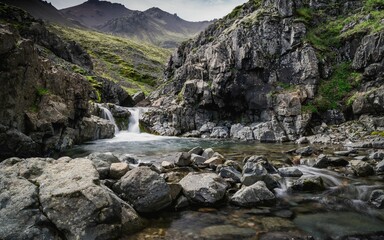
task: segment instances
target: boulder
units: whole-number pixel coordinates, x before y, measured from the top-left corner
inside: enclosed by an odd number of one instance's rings
[[[322,179],[320,176],[308,176],[304,175],[297,180],[293,181],[292,186],[289,188],[294,191],[314,192],[326,190]]]
[[[193,154],[199,155],[201,156],[201,155],[204,151],[204,149],[200,147],[195,147],[188,152],[189,153],[192,155]]]
[[[298,154],[302,156],[311,156],[315,151],[315,149],[314,148],[310,146],[305,146],[307,147],[303,147],[296,150],[296,154]]]
[[[234,167],[228,166],[224,166],[220,168],[219,172],[219,176],[221,176],[223,178],[227,178],[231,179],[236,183],[240,183],[241,181],[241,172],[237,171]]]
[[[172,201],[171,194],[171,189],[163,178],[157,173],[153,171],[148,167],[138,167],[126,173],[120,180],[115,187],[120,194],[123,199],[131,203],[134,208],[139,212],[145,213],[158,211],[170,205]]]
[[[301,177],[303,174],[298,168],[294,167],[287,167],[285,168],[279,168],[278,170],[279,174],[283,177]]]
[[[274,194],[267,188],[265,183],[261,181],[259,181],[250,186],[244,186],[231,197],[230,201],[234,204],[239,206],[248,207],[253,207],[263,205],[269,205],[275,202],[276,199]]]
[[[382,190],[375,190],[371,193],[370,197],[369,202],[374,206],[381,209],[384,208],[384,191]]]
[[[199,165],[203,165],[204,163],[207,159],[199,155],[195,154],[191,154],[191,161],[195,164],[199,166]]]
[[[96,116],[95,116],[88,117],[83,118],[80,128],[80,133],[81,141],[90,141],[100,139],[111,138],[114,136],[115,132],[115,125],[109,121]]]
[[[208,148],[204,150],[201,156],[207,159],[211,159],[209,158],[213,157],[214,153],[215,153],[213,149],[212,148]]]
[[[214,127],[211,134],[210,133],[210,138],[228,138],[229,136],[229,131],[227,127]]]
[[[136,93],[132,96],[132,99],[135,103],[136,104],[144,100],[145,99],[145,95],[144,92],[140,91]]]
[[[129,170],[129,165],[126,163],[113,163],[110,165],[109,176],[113,179],[119,179],[126,174]]]
[[[183,189],[183,193],[188,199],[192,203],[200,205],[212,205],[217,203],[224,198],[228,186],[224,179],[217,175],[213,173],[190,173],[182,179],[179,183]]]
[[[39,195],[40,203],[44,213],[55,226],[65,235],[66,239],[78,239],[79,235],[86,238],[95,239],[101,238],[110,239],[119,237],[121,233],[130,233],[142,227],[142,221],[133,208],[121,200],[111,191],[99,183],[98,173],[89,159],[74,159],[69,161],[67,160],[57,161],[47,166],[41,175],[35,180],[39,185]]]
[[[180,153],[176,153],[174,157],[174,161],[175,165],[182,167],[191,165],[192,163],[191,156],[192,155],[186,152],[178,152]]]
[[[351,165],[353,171],[356,176],[363,177],[371,176],[375,174],[375,172],[372,166],[366,162],[357,160],[355,161],[358,161]]]
[[[369,159],[378,160],[380,161],[384,159],[384,151],[376,151],[374,152],[369,155]]]
[[[381,174],[382,173],[384,173],[384,160],[383,160],[377,164],[376,167],[376,171]]]
[[[336,157],[329,157],[323,154],[320,155],[319,155],[313,167],[320,168],[326,168],[331,166],[334,167],[346,166],[350,163],[342,158]]]
[[[174,167],[174,164],[170,162],[166,161],[164,161],[161,163],[161,167],[163,167],[165,169],[170,169]]]

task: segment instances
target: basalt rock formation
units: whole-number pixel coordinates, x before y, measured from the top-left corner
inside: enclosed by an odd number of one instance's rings
[[[153,109],[144,116],[143,122],[154,132],[165,135],[205,136],[212,137],[231,137],[244,140],[258,140],[268,142],[295,140],[306,134],[315,134],[320,124],[339,124],[349,120],[358,119],[362,114],[382,115],[382,100],[380,88],[383,81],[383,4],[375,1],[307,1],[303,0],[287,1],[252,0],[247,3],[234,9],[232,13],[214,23],[196,38],[183,43],[172,56],[169,61],[163,85],[151,95]],[[376,130],[384,126],[380,124],[372,130]]]

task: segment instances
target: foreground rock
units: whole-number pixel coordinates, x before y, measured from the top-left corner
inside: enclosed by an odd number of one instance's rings
[[[183,193],[188,199],[192,203],[200,205],[212,205],[218,202],[224,198],[228,186],[224,179],[213,173],[190,173],[179,182],[182,187]]]
[[[162,177],[157,173],[153,171],[148,167],[140,167],[134,169],[130,171],[121,178],[120,182],[117,183],[115,187],[120,194],[123,199],[131,203],[134,208],[139,212],[143,212],[145,213],[158,211],[170,205],[172,201],[171,192],[170,188]]]
[[[274,194],[267,188],[265,183],[261,181],[260,181],[250,186],[243,186],[239,191],[234,194],[230,200],[233,204],[245,207],[250,207],[262,205],[270,205],[274,203],[276,199]]]
[[[130,233],[139,229],[143,226],[143,222],[132,207],[120,199],[110,190],[100,183],[98,173],[91,161],[87,159],[77,159],[63,158],[57,161],[50,159],[9,159],[2,163],[0,173],[7,176],[7,180],[0,178],[1,182],[0,186],[19,186],[19,188],[15,187],[13,195],[2,191],[1,197],[8,202],[2,210],[1,218],[6,218],[2,226],[8,226],[9,221],[13,226],[14,235],[6,235],[13,232],[0,232],[0,238],[17,239],[22,239],[22,233],[28,234],[28,240],[34,235],[40,234],[51,239],[65,237],[65,239],[77,239],[81,238],[92,239],[114,239],[125,233]],[[23,204],[28,210],[20,214],[18,212]],[[9,220],[14,218],[16,221]]]

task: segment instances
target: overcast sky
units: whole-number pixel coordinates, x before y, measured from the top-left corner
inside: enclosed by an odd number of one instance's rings
[[[192,21],[211,20],[215,18],[220,18],[231,12],[233,8],[244,3],[249,0],[109,0],[110,2],[114,2],[124,4],[128,8],[134,10],[140,10],[142,11],[152,7],[158,7],[170,13],[177,13],[178,16],[186,20]],[[80,4],[87,0],[46,0],[47,2],[51,2],[56,8],[60,9],[69,7]]]

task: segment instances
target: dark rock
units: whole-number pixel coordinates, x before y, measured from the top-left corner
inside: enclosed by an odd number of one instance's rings
[[[144,100],[145,98],[145,94],[141,91],[138,92],[132,96],[132,99],[136,104]]]
[[[178,210],[185,208],[189,206],[189,202],[187,198],[186,197],[182,195],[183,196],[180,196],[177,200],[175,204],[175,209]]]
[[[354,173],[356,176],[365,177],[374,175],[375,172],[372,166],[366,162],[360,161],[358,161],[358,162],[352,165],[352,169]]]
[[[213,173],[203,173],[199,174],[195,173],[190,173],[179,182],[183,189],[183,194],[187,197],[189,201],[195,204],[202,205],[211,205],[216,203],[223,199],[225,195],[228,186],[224,179]]]
[[[204,163],[207,159],[199,155],[193,154],[191,154],[191,160],[193,163],[198,165],[199,166],[204,164]]]
[[[320,176],[302,176],[297,180],[293,181],[292,186],[289,188],[294,191],[314,192],[326,190],[322,179]]]
[[[384,160],[380,162],[376,165],[376,171],[379,173],[383,173],[384,171]]]
[[[320,168],[335,167],[346,166],[350,163],[342,158],[336,157],[329,157],[323,154],[322,154],[317,157],[316,162],[313,167]]]
[[[204,150],[204,149],[200,147],[196,147],[192,149],[187,153],[199,155],[201,156],[203,154]]]
[[[261,181],[259,181],[250,186],[244,186],[237,192],[232,196],[230,200],[233,204],[245,207],[251,207],[263,205],[269,205],[275,202],[275,195],[267,188],[265,183]]]
[[[293,167],[288,167],[286,168],[279,168],[278,170],[279,174],[283,177],[300,177],[304,174],[297,168]]]
[[[175,165],[182,167],[191,165],[192,163],[191,156],[192,155],[186,152],[179,152],[181,153],[176,153],[176,155],[174,157],[174,161]]]
[[[369,159],[379,160],[380,161],[384,159],[384,151],[378,151],[374,152],[369,155]]]
[[[223,166],[225,167],[220,168],[219,175],[220,176],[223,178],[228,178],[232,179],[235,183],[240,183],[241,181],[241,176],[242,176],[240,172],[235,169],[235,168],[227,166]]]
[[[298,154],[302,156],[311,156],[315,151],[315,149],[313,147],[309,146],[301,148],[300,148],[295,151],[297,155]]]
[[[172,200],[171,195],[171,190],[163,178],[157,173],[153,171],[148,167],[139,167],[132,170],[122,177],[120,181],[115,185],[124,200],[126,200],[131,203],[134,208],[139,212],[144,212],[146,213],[151,212],[158,211],[170,205]]]
[[[375,190],[371,193],[369,202],[377,208],[381,208],[380,209],[384,208],[384,191],[382,190]]]

